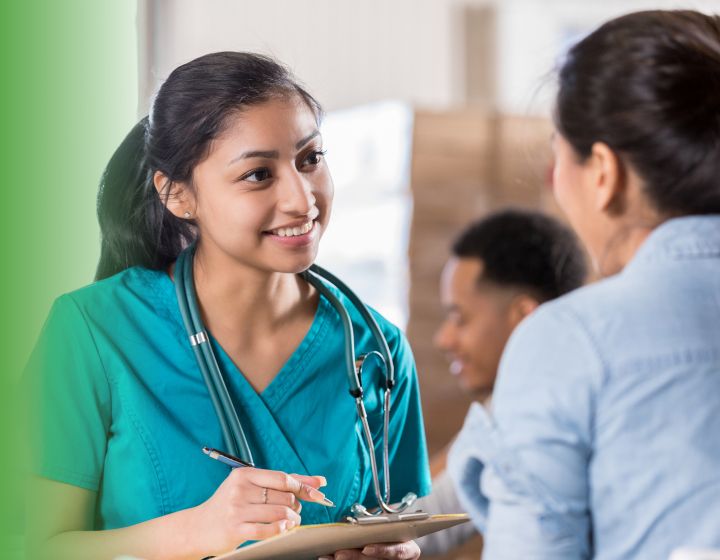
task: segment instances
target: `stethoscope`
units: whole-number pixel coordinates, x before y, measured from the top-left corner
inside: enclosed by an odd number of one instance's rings
[[[329,272],[316,265],[299,274],[330,302],[340,316],[344,332],[344,350],[349,391],[355,401],[357,413],[361,421],[372,470],[374,491],[380,508],[376,513],[371,513],[361,504],[354,504],[351,509],[356,516],[372,516],[378,514],[398,514],[407,509],[416,499],[416,495],[410,492],[394,507],[390,505],[389,443],[390,397],[395,382],[394,367],[387,342],[376,321],[362,301],[341,281]],[[179,307],[190,342],[220,424],[224,441],[228,451],[250,465],[255,466],[249,446],[236,411],[230,397],[208,335],[200,317],[193,276],[193,265],[195,244],[190,244],[177,258],[175,270],[175,286]],[[384,373],[383,444],[383,493],[381,489],[374,443],[363,399],[363,390],[361,380],[364,365],[369,357],[375,357]],[[354,332],[349,314],[338,298],[325,284],[323,279],[332,284],[351,301],[369,327],[378,349],[356,358],[354,343]]]

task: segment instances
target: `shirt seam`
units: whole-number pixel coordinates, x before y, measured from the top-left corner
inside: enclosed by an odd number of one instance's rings
[[[121,394],[118,386],[118,392],[133,426],[140,439],[153,467],[153,471],[160,495],[161,510],[160,515],[165,515],[173,511],[170,503],[168,486],[156,452],[140,422],[134,413],[131,407],[127,405],[127,400]]]
[[[94,492],[99,492],[100,477],[96,475],[91,475],[57,465],[47,461],[43,461],[37,469],[37,474],[42,477],[81,487]]]

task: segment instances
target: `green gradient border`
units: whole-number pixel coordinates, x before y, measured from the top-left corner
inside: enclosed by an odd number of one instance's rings
[[[23,527],[22,470],[20,424],[22,401],[17,398],[17,381],[54,297],[91,282],[99,253],[99,237],[95,214],[95,199],[98,181],[106,161],[137,118],[138,62],[137,2],[133,0],[10,0],[0,3],[0,63],[2,82],[0,97],[3,182],[0,220],[2,247],[0,360],[0,555],[3,559],[18,557],[17,547]]]

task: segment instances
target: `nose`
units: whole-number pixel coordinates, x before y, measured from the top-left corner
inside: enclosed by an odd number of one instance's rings
[[[444,320],[434,335],[433,340],[434,345],[439,349],[445,351],[452,350],[454,338],[454,329],[449,320]]]
[[[304,216],[310,214],[315,205],[316,201],[311,184],[302,174],[296,171],[290,171],[279,184],[279,197],[278,208],[283,212],[291,215]]]

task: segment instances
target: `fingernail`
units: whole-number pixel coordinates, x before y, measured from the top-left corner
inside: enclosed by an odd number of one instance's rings
[[[327,485],[327,481],[325,477],[323,476],[318,476],[317,478],[319,479],[320,483],[320,487],[328,486]]]
[[[335,560],[350,560],[350,556],[348,553],[344,552],[340,552],[335,554]]]
[[[308,493],[311,498],[316,501],[326,506],[330,507],[334,507],[334,503],[330,500],[326,498],[324,494],[318,490],[311,487],[307,486]]]
[[[280,532],[286,532],[287,528],[287,521],[281,521],[280,523],[279,521],[279,526]]]
[[[378,548],[374,546],[367,546],[362,550],[362,554],[370,556],[378,554],[380,552],[379,548]]]

